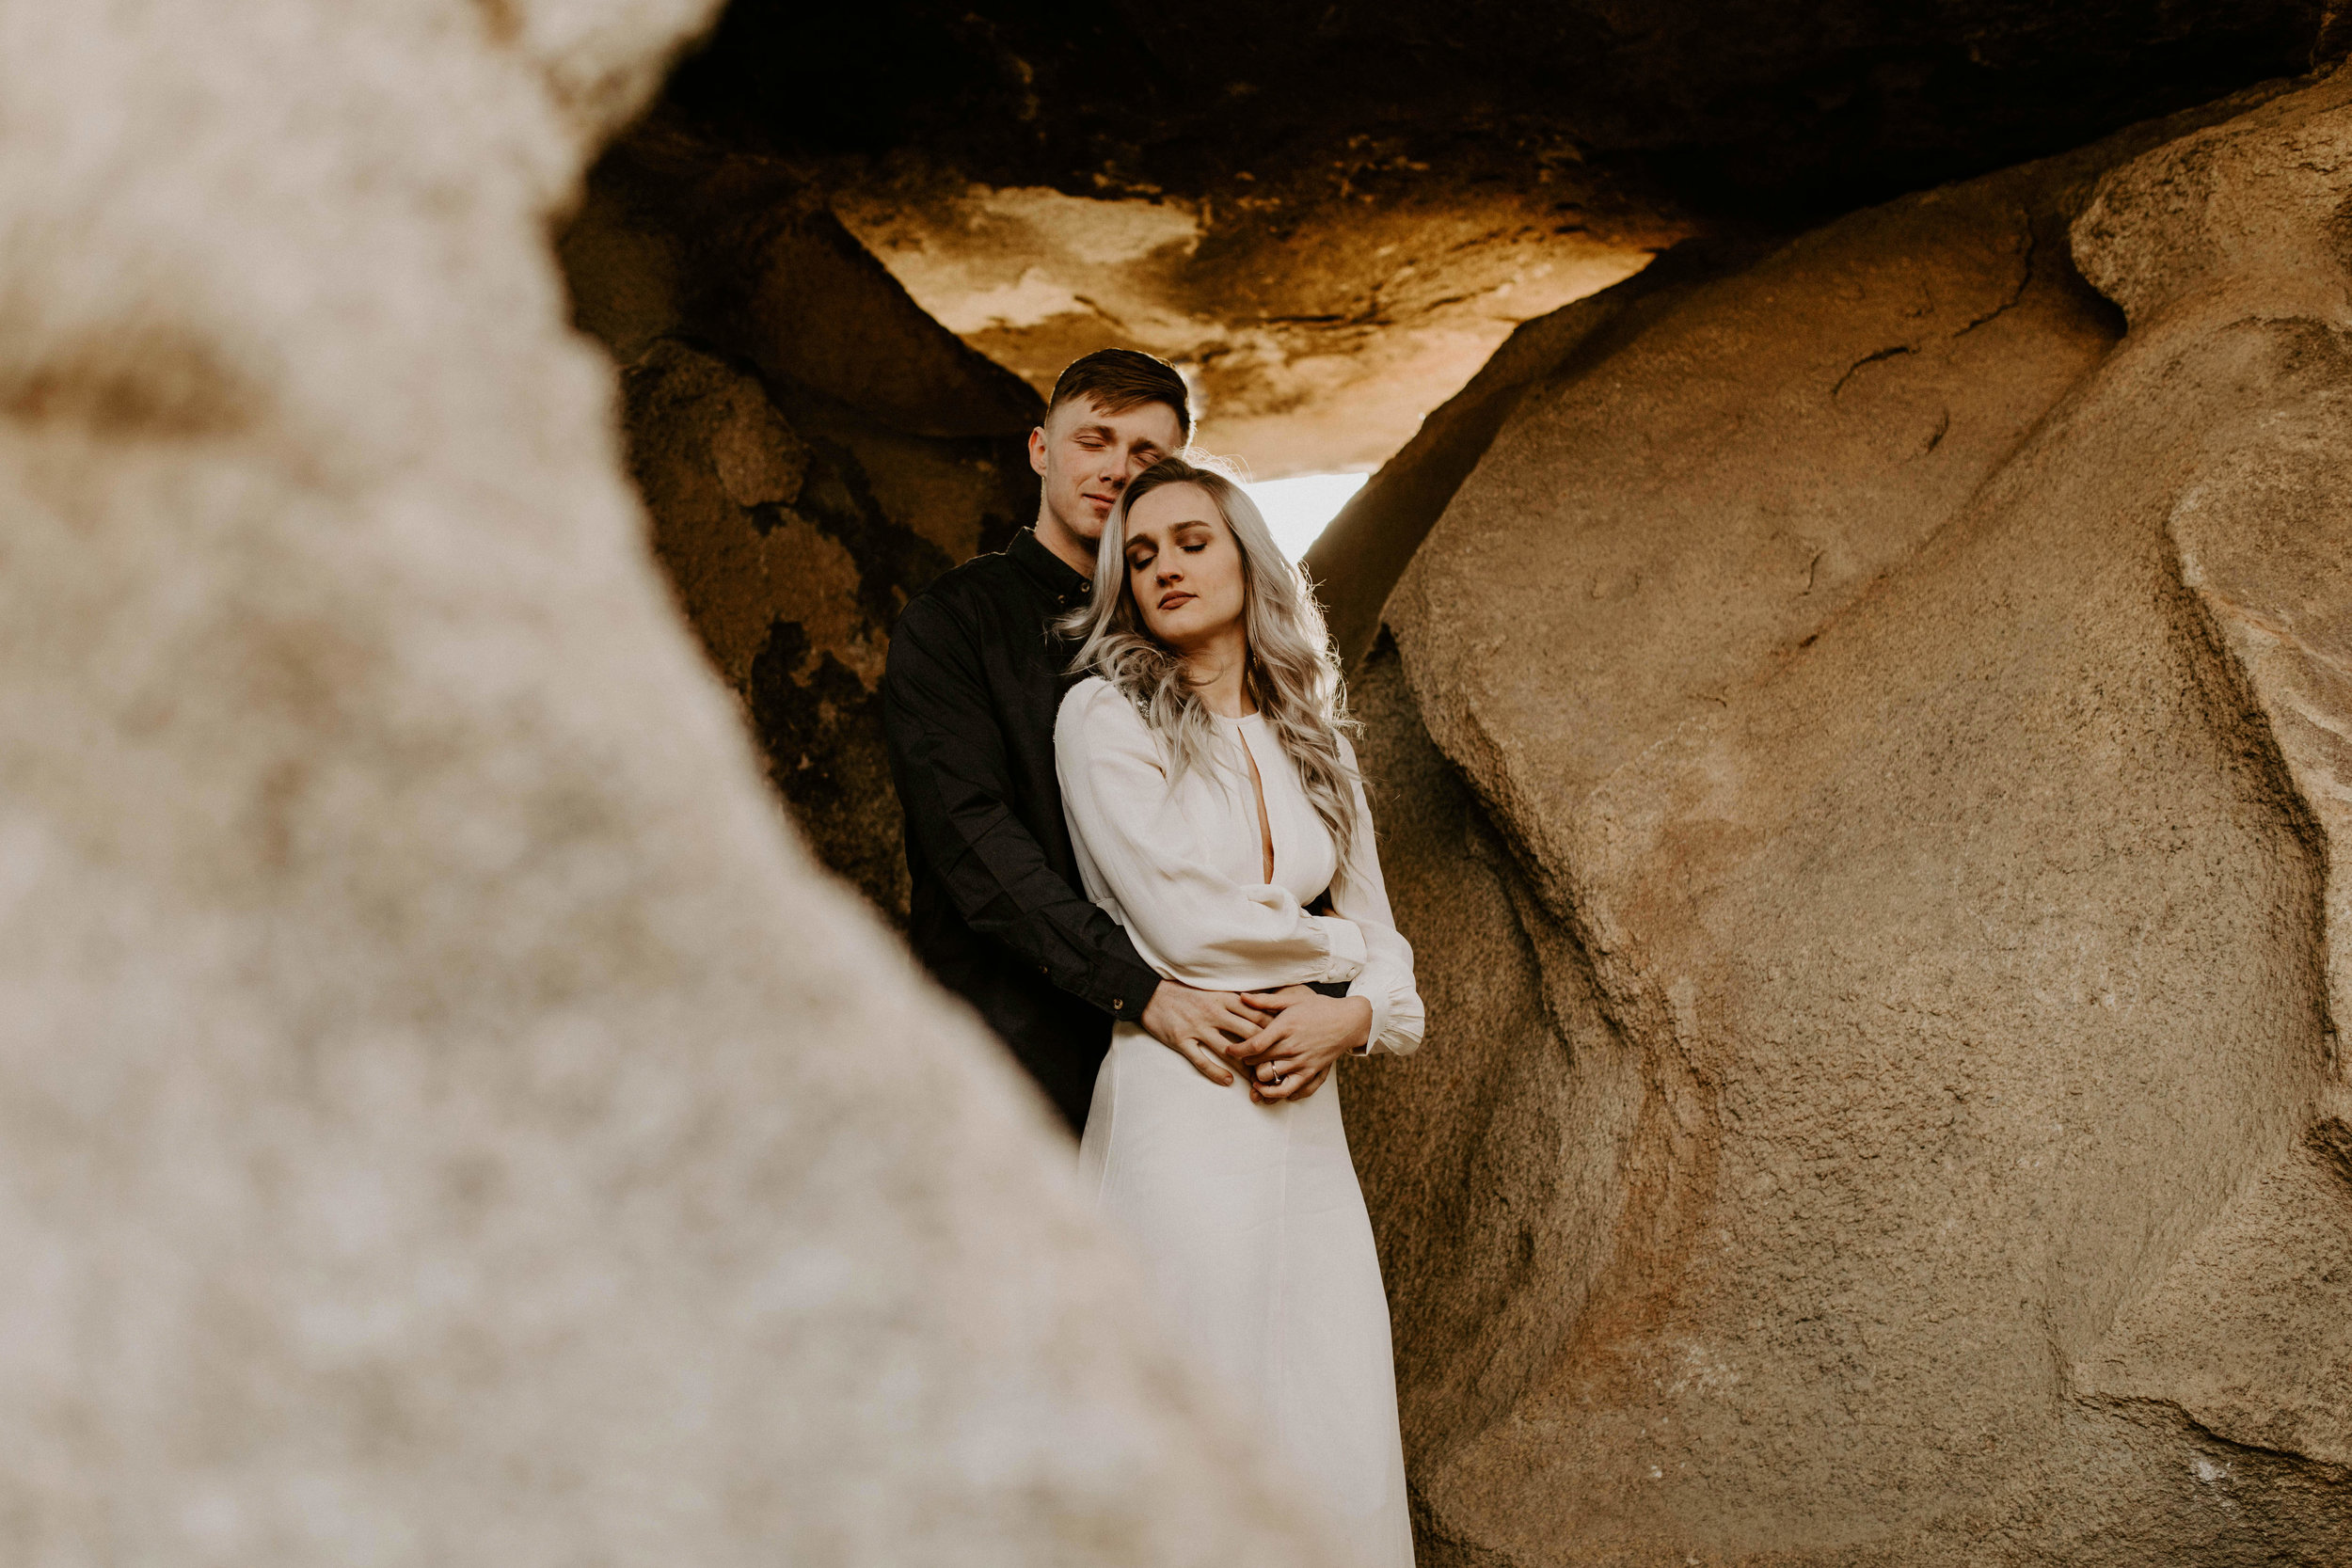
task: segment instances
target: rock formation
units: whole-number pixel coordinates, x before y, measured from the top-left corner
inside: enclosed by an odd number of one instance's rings
[[[891,627],[907,600],[948,566],[1002,544],[1035,513],[1036,488],[1021,445],[1042,405],[1020,381],[969,349],[923,312],[797,179],[770,161],[731,154],[659,125],[641,129],[600,159],[561,246],[578,321],[606,345],[622,370],[624,425],[631,467],[653,521],[654,546],[713,664],[737,693],[774,784],[823,860],[886,912],[903,919],[908,893],[900,827],[880,730],[878,688]]]
[[[0,1532],[9,1560],[57,1564],[1199,1563],[1327,1562],[1240,1432],[1152,1344],[1147,1308],[1085,1216],[1035,1098],[784,827],[734,714],[660,584],[615,439],[612,366],[571,332],[546,235],[596,139],[641,104],[702,0],[126,2],[10,7],[0,63],[0,478],[9,525],[0,582],[1,1249],[12,1275],[0,1341]],[[844,478],[822,420],[756,396],[779,369],[752,341],[649,350],[643,406],[703,399],[718,497],[826,529],[795,497]],[[896,395],[805,379],[847,403]]]
[[[1105,346],[1138,346],[1185,367],[1197,387],[1202,444],[1247,459],[1256,478],[1375,467],[1402,446],[1429,409],[1455,393],[1518,325],[1619,281],[1688,230],[1687,221],[1646,211],[1569,165],[1519,157],[1440,169],[1395,146],[1365,145],[1295,167],[1279,158],[1236,171],[1232,193],[1198,199],[1118,194],[1073,196],[1044,186],[1001,188],[975,182],[954,166],[897,170],[887,179],[845,180],[832,198],[835,212],[926,309],[975,348],[1020,372],[1042,394],[1073,357]]]
[[[1726,57],[1661,26],[1646,57],[1686,87],[1637,107],[1565,93],[1579,123],[1492,103],[1433,140],[1444,80],[1349,143],[1312,93],[1234,97],[1206,119],[1159,84],[1117,103],[996,37],[1050,90],[950,141],[918,123],[819,148],[750,135],[705,59],[596,169],[563,248],[579,320],[621,363],[629,459],[676,594],[821,856],[887,911],[904,898],[870,698],[890,618],[933,572],[1008,533],[1034,504],[1015,445],[1053,369],[1110,333],[1192,357],[1210,396],[1210,436],[1277,470],[1376,457],[1515,321],[1523,323],[1375,479],[1311,557],[1354,673],[1400,917],[1419,947],[1435,1025],[1427,1052],[1349,1075],[1350,1116],[1389,1269],[1425,1564],[2326,1562],[2352,1548],[2352,1410],[2342,1392],[2352,1302],[2352,1112],[2337,1033],[2352,999],[2344,815],[2352,791],[2352,554],[2334,480],[2347,287],[2339,230],[2347,87],[2270,87],[1778,240],[1723,217],[1760,192],[1824,203],[1925,170],[1979,169],[2195,95],[2153,15],[2113,7],[2077,24],[2071,46],[2140,62],[2105,99],[2034,100],[2027,40],[1979,19],[1986,75],[1928,69],[1908,99],[1888,37],[1855,49],[1878,132],[1783,111],[1816,60],[1799,38],[1723,93]],[[2315,12],[2241,9],[2211,85],[2265,54],[2341,50]],[[1626,282],[1542,312],[1694,228],[1712,228]],[[1529,272],[1572,251],[1587,274],[1530,287]]]
[[[2352,76],[2260,92],[1768,243],[1731,230],[1565,310],[1534,313],[1757,192],[1811,203],[2041,151],[2344,43],[2327,8],[2106,6],[2040,24],[2007,7],[1745,18],[1477,7],[1449,22],[1454,64],[1390,8],[1104,20],[1137,69],[1089,88],[1023,15],[882,4],[977,38],[987,84],[823,147],[759,141],[712,55],[581,184],[595,149],[643,107],[707,0],[132,1],[16,8],[0,62],[0,477],[11,523],[0,582],[0,1077],[7,1105],[4,1540],[26,1562],[1321,1563],[1330,1560],[1228,1411],[1161,1354],[1033,1096],[787,826],[763,771],[828,861],[886,911],[904,896],[870,700],[888,624],[909,593],[1025,518],[1035,389],[970,345],[1049,369],[1083,311],[1192,331],[1210,299],[1239,302],[1220,397],[1319,462],[1363,460],[1410,421],[1341,428],[1367,373],[1430,388],[1533,314],[1373,483],[1317,558],[1354,670],[1395,898],[1432,1003],[1429,1048],[1344,1085],[1390,1275],[1425,1564],[2329,1563],[2352,1554],[2352,1102],[2341,1029],[2352,1009]],[[973,92],[1014,101],[951,158],[925,115],[970,110]],[[829,207],[955,300],[941,325]],[[2050,71],[2090,58],[2134,67],[2062,100]],[[974,68],[914,51],[907,94]]]
[[[1759,259],[1720,256],[1521,330],[1525,353],[1438,415],[1323,556],[1372,563],[1341,581],[1400,923],[1418,946],[1434,1027],[1420,1057],[1355,1075],[1349,1111],[1395,1299],[1409,1450],[1427,1564],[2329,1562],[2352,1550],[2343,1324],[2352,1317],[2352,1103],[2340,1047],[2352,951],[2344,849],[2352,781],[2352,543],[2342,483],[2352,285],[2337,214],[2352,189],[2352,76],[2281,96],[2273,89],[2058,158],[1856,214]],[[1363,613],[1408,555],[1375,639]]]
[[[1260,477],[1376,466],[1519,325],[1627,275],[1655,250],[1696,230],[1752,220],[1782,233],[1889,196],[2047,154],[2339,53],[2352,38],[2323,0],[2123,0],[2058,8],[1967,0],[1908,8],[1844,0],[1801,6],[1659,0],[1635,8],[1589,0],[1483,0],[1468,5],[1107,4],[1078,12],[988,0],[880,0],[855,7],[734,0],[707,48],[687,63],[667,98],[673,111],[721,139],[788,158],[824,189],[844,219],[941,322],[1041,388],[1071,356],[1113,341],[1147,347],[1184,363],[1204,393],[1206,440],[1248,459]]]
[[[894,0],[850,8],[736,0],[647,119],[598,163],[561,246],[579,321],[625,368],[630,458],[680,600],[763,745],[771,777],[824,861],[893,916],[906,902],[898,814],[889,797],[873,694],[896,609],[947,564],[998,543],[1033,512],[1035,492],[1016,445],[1056,372],[1075,355],[1116,341],[1152,348],[1184,364],[1202,396],[1204,443],[1246,459],[1259,477],[1375,466],[1412,444],[1357,505],[1432,520],[1533,375],[1605,321],[1740,260],[1820,212],[2082,141],[2139,114],[2196,102],[2352,42],[2312,0],[2222,8],[2114,4],[2058,20],[1976,3],[1895,16],[1874,8],[1664,8],[1633,25],[1604,7],[1318,8],[1312,15],[1211,5],[1177,14],[1113,7],[1076,27],[1029,8]],[[1368,648],[1382,600],[1420,533],[1375,525],[1315,561],[1319,576],[1377,582],[1334,616],[1352,653]],[[1666,271],[1634,288],[1605,288],[1681,241]],[[1475,390],[1419,425],[1476,374]]]

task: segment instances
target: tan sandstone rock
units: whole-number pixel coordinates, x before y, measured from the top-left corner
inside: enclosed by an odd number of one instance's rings
[[[574,189],[591,135],[626,114],[707,7],[697,0],[125,3],[9,6],[0,56],[0,1249],[13,1278],[0,1321],[0,1555],[22,1563],[1299,1563],[1327,1561],[1241,1439],[1153,1345],[1147,1308],[1085,1218],[1035,1098],[786,831],[729,705],[660,585],[620,462],[611,365],[568,331],[547,225]],[[810,472],[753,401],[737,404],[712,465],[729,498],[787,491]],[[675,384],[723,402],[740,385],[681,355]]]
[[[1429,1051],[1350,1080],[1351,1121],[1390,1271],[1425,1561],[1479,1564],[2329,1562],[2352,1547],[2342,1391],[2352,1193],[2331,1135],[2345,1099],[2329,974],[2342,974],[2343,639],[2352,591],[2341,515],[2346,279],[2331,214],[2352,190],[2352,81],[2336,81],[1853,215],[1745,268],[1626,309],[1525,387],[1387,603],[1388,639],[1357,664],[1399,915],[1433,989]]]
[[[1043,394],[1070,359],[1105,346],[1139,347],[1179,363],[1198,388],[1204,444],[1248,460],[1256,478],[1374,467],[1398,451],[1431,408],[1455,394],[1519,325],[1618,282],[1691,229],[1688,219],[1644,210],[1570,162],[1520,155],[1437,169],[1375,136],[1359,136],[1344,153],[1305,159],[1273,152],[1216,195],[1193,198],[1117,191],[1079,196],[1043,186],[995,187],[943,166],[836,176],[834,211],[926,309],[977,349],[1017,371]]]
[[[1581,356],[1608,355],[1625,336],[1706,281],[1752,258],[1757,242],[1712,239],[1685,242],[1627,281],[1521,325],[1461,390],[1422,420],[1409,441],[1333,516],[1302,560],[1317,589],[1334,641],[1346,662],[1359,663],[1372,651],[1388,596],[1429,531],[1511,414],[1531,391],[1569,372]]]

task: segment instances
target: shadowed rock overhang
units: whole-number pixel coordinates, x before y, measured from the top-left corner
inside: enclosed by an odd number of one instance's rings
[[[773,155],[797,170],[929,312],[1041,392],[1074,356],[1115,343],[1149,348],[1184,367],[1201,395],[1204,441],[1267,476],[1378,467],[1522,325],[1625,278],[1658,251],[1709,228],[1793,230],[1883,198],[2078,145],[2124,124],[2308,67],[2337,45],[2318,3],[1925,8],[1661,5],[1631,12],[1604,5],[1061,7],[902,0],[854,8],[739,0],[670,88],[662,120],[716,145]]]

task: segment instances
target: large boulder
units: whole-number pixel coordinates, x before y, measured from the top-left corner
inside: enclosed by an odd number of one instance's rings
[[[636,108],[704,0],[125,2],[12,7],[0,68],[0,490],[8,522],[0,597],[0,1250],[14,1282],[0,1311],[0,1530],[9,1560],[60,1564],[1328,1563],[1248,1440],[1154,1341],[1147,1306],[1088,1220],[1041,1102],[785,827],[730,704],[663,589],[615,438],[612,367],[572,332],[546,235],[597,136]],[[788,490],[798,449],[779,440],[722,448],[739,490]]]
[[[1397,907],[1431,990],[1433,1034],[1422,1058],[1354,1075],[1349,1108],[1396,1305],[1407,1444],[1429,1563],[2324,1562],[2352,1544],[2341,1325],[2352,1315],[2352,1173],[2338,1028],[2346,1009],[2352,560],[2342,453],[2352,449],[2352,297],[2336,215],[2352,188],[2352,79],[2338,78],[1853,215],[1768,256],[1564,323],[1552,366],[1498,380],[1457,428],[1500,428],[1473,465],[1438,440],[1424,493],[1451,492],[1355,662]]]

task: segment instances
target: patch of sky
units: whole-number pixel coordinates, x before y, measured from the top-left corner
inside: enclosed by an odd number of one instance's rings
[[[1348,499],[1366,483],[1370,476],[1363,473],[1327,473],[1256,483],[1244,487],[1263,515],[1276,541],[1291,559],[1299,560]]]

